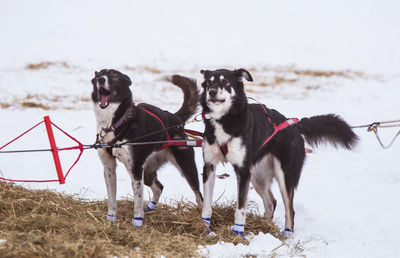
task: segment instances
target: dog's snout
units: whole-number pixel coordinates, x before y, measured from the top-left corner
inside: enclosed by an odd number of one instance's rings
[[[211,97],[215,97],[217,95],[218,91],[217,89],[211,89],[209,90],[209,94]]]
[[[98,83],[100,84],[104,84],[106,80],[104,77],[101,77],[97,79]]]

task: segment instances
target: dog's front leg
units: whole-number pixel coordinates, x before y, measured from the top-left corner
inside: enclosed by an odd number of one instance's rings
[[[202,219],[204,223],[207,228],[207,233],[209,233],[209,228],[211,220],[212,212],[212,199],[215,181],[215,165],[209,163],[205,163],[203,167],[203,187],[204,197],[202,212]]]
[[[244,237],[244,227],[246,220],[247,200],[249,188],[250,178],[250,170],[244,167],[239,167],[235,165],[234,167],[237,179],[238,189],[238,199],[235,214],[234,226],[230,227],[233,234],[242,235],[240,236]]]
[[[132,220],[132,224],[136,227],[140,228],[141,227],[143,223],[144,211],[143,207],[144,203],[143,192],[143,183],[144,185],[143,176],[143,164],[144,162],[140,160],[136,160],[132,173],[132,187],[134,195],[134,217]]]
[[[143,196],[143,177],[139,178],[138,174],[143,172],[135,171],[134,174],[134,178],[132,181],[132,185],[134,196],[134,217],[132,220],[132,224],[135,226],[140,228],[142,226],[144,213],[143,206],[144,201]]]
[[[110,221],[116,221],[117,217],[117,213],[116,190],[116,159],[105,149],[99,149],[98,154],[103,164],[104,170],[104,176],[106,184],[108,200],[108,213],[106,219]]]
[[[207,228],[207,234],[210,234],[209,228],[211,220],[212,212],[212,200],[215,181],[215,172],[216,164],[223,158],[221,153],[219,147],[215,144],[210,145],[206,140],[203,144],[203,157],[204,161],[203,172],[203,200],[202,217],[203,221]]]

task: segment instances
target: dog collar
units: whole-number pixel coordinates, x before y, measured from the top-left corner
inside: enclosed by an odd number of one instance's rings
[[[114,124],[107,128],[102,127],[99,133],[97,134],[96,139],[96,143],[102,142],[105,136],[110,132],[115,132],[116,129],[119,128],[127,116],[128,110],[121,116],[121,117],[118,121],[114,123]],[[115,139],[108,143],[113,143],[115,142],[117,138],[115,136]]]
[[[202,119],[205,120],[210,120],[211,119],[211,115],[207,113],[204,112],[206,111],[202,111],[201,116],[202,114]]]
[[[103,131],[107,133],[110,132],[114,132],[120,125],[121,127],[121,125],[125,119],[127,115],[128,111],[126,111],[121,117],[119,120],[109,127],[107,128],[102,128],[102,132]]]

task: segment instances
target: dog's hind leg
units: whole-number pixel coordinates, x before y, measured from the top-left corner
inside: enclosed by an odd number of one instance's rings
[[[255,189],[258,194],[259,194],[263,201],[265,211],[264,213],[264,217],[269,220],[272,220],[273,216],[276,206],[277,202],[272,193],[271,188],[272,181],[274,177],[273,156],[267,155],[251,169],[251,182]]]
[[[161,166],[165,164],[168,159],[168,155],[167,154],[168,150],[166,148],[165,150],[158,152],[153,153],[146,161],[143,168],[144,174],[144,183],[151,188],[153,194],[151,202],[149,201],[145,210],[147,212],[155,209],[158,203],[164,187],[157,177],[157,171]]]
[[[203,205],[203,198],[200,191],[198,174],[194,158],[194,150],[191,148],[171,148],[171,152],[174,158],[171,158],[171,162],[174,164],[184,177],[190,186],[195,195],[196,201],[200,209]]]
[[[143,177],[143,166],[147,157],[150,154],[148,150],[137,148],[134,149],[134,153],[132,153],[132,149],[129,147],[122,147],[118,148],[116,156],[122,162],[123,162],[128,172],[131,177],[131,181],[134,197],[134,217],[132,220],[132,224],[136,227],[140,228],[142,226],[143,222],[144,211],[143,206],[143,186],[144,182]]]
[[[285,210],[285,228],[283,232],[284,235],[289,235],[293,232],[294,222],[294,216],[295,214],[293,206],[294,188],[288,188],[285,182],[285,174],[280,161],[276,158],[274,159],[275,169],[275,177],[278,183],[284,204]]]
[[[98,154],[103,164],[104,170],[104,176],[106,184],[108,200],[108,213],[106,219],[110,221],[116,221],[117,217],[117,213],[116,190],[116,159],[105,149],[99,149]]]

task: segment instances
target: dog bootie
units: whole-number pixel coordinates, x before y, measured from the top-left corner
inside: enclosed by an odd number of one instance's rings
[[[235,225],[231,226],[231,233],[234,235],[239,235],[244,238],[245,234],[244,236],[244,225],[238,224],[233,224]]]
[[[136,228],[141,228],[143,223],[143,218],[141,217],[136,217],[132,219],[132,222],[133,226],[138,227]]]
[[[217,236],[215,232],[211,232],[209,228],[210,228],[210,226],[211,218],[202,218],[202,220],[206,230],[205,232],[205,236],[215,237]]]
[[[285,228],[282,232],[281,234],[284,236],[287,236],[288,237],[293,235],[293,231],[287,228]]]
[[[108,221],[114,222],[117,221],[117,216],[115,215],[107,215],[106,218],[107,222]]]
[[[145,210],[143,211],[148,212],[155,210],[157,206],[157,204],[155,202],[151,201],[150,200],[147,204],[147,206]]]

